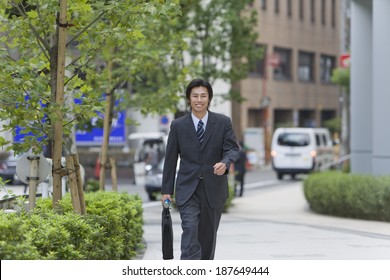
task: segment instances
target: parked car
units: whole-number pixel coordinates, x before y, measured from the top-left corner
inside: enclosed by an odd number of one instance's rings
[[[7,184],[13,185],[15,183],[20,181],[17,175],[16,174],[16,166],[19,156],[15,156],[12,152],[7,159],[0,161],[0,176],[6,183]]]
[[[158,164],[156,165],[149,164],[145,166],[145,191],[148,193],[149,199],[153,201],[156,200],[161,193],[162,182],[163,172],[165,157],[160,160]],[[176,176],[179,168],[180,160],[180,156],[177,163],[176,174]]]

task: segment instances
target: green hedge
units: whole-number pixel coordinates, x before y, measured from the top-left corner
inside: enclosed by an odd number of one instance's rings
[[[312,210],[320,213],[338,216],[347,217],[370,220],[390,221],[390,176],[376,176],[352,174],[335,171],[330,171],[310,174],[304,182],[304,192],[306,199],[309,203]]]
[[[1,260],[12,259],[36,259],[45,260],[49,259],[60,260],[107,260],[130,259],[136,256],[136,252],[141,243],[143,232],[142,228],[143,220],[142,199],[137,195],[131,195],[123,193],[107,192],[98,192],[94,193],[85,193],[87,215],[83,216],[74,213],[69,194],[60,201],[61,214],[54,213],[51,199],[38,199],[36,207],[33,212],[29,214],[25,212],[9,214],[0,211],[0,256]]]

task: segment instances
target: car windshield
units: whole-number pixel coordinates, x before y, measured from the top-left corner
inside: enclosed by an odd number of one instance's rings
[[[310,144],[310,139],[309,134],[305,133],[283,133],[279,135],[278,140],[278,144],[282,146],[300,147],[307,146]]]

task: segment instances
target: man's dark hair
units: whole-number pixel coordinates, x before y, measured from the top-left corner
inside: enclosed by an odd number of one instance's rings
[[[211,85],[207,80],[201,79],[193,79],[188,85],[186,89],[186,98],[188,101],[189,103],[190,99],[190,95],[191,91],[194,87],[206,87],[208,91],[209,99],[210,103],[213,97],[213,90]]]

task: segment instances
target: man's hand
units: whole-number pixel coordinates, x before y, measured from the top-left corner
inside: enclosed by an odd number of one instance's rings
[[[217,163],[213,166],[214,170],[214,174],[219,175],[219,176],[225,174],[225,173],[227,169],[227,168],[226,164],[222,162],[219,162]]]
[[[167,194],[162,194],[161,200],[162,204],[163,205],[164,205],[164,201],[167,199],[172,202],[172,200],[171,195]]]

